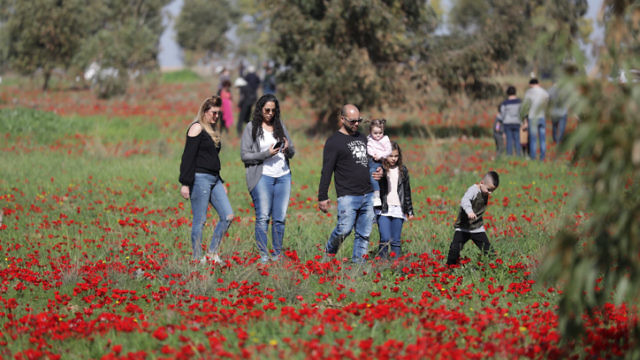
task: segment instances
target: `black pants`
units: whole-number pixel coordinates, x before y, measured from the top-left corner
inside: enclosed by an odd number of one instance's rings
[[[468,240],[472,240],[482,251],[484,255],[488,255],[489,253],[493,251],[490,243],[486,234],[486,232],[472,233],[460,231],[455,231],[452,243],[451,243],[447,259],[447,265],[453,265],[458,263],[461,251],[464,246]]]
[[[253,102],[244,102],[240,108],[240,111],[237,124],[237,131],[239,136],[241,136],[242,135],[243,127],[245,124],[251,121],[251,113]]]

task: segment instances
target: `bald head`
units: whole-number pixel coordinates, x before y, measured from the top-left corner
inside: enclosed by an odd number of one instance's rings
[[[357,133],[359,125],[361,121],[359,109],[353,104],[347,104],[342,107],[341,113],[341,127],[339,131],[345,134],[352,135]]]
[[[349,118],[355,118],[359,117],[359,110],[355,105],[351,104],[347,104],[345,105],[344,105],[341,111],[341,115],[346,117]]]

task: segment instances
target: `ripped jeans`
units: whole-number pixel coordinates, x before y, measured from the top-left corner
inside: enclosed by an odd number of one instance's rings
[[[217,253],[221,241],[233,219],[233,212],[222,182],[219,176],[203,173],[196,173],[194,183],[190,191],[190,196],[193,218],[191,238],[194,260],[199,260],[201,256],[202,231],[205,223],[209,203],[211,203],[219,216],[219,220],[215,227],[211,242],[208,249],[209,253]]]

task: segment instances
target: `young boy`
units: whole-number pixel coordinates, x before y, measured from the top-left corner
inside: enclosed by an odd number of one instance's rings
[[[483,224],[483,215],[487,207],[489,196],[499,185],[499,175],[494,171],[489,171],[482,179],[479,184],[475,184],[468,188],[460,203],[461,206],[458,217],[455,223],[455,233],[449,251],[447,261],[447,265],[453,265],[458,264],[460,253],[466,242],[471,239],[483,252],[486,256],[492,250],[491,245],[486,234]]]

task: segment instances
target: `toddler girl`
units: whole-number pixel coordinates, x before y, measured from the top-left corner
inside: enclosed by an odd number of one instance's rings
[[[386,123],[386,119],[373,119],[370,124],[370,133],[367,138],[367,153],[369,156],[369,171],[371,175],[377,168],[381,167],[381,163],[387,156],[391,154],[391,143],[388,136],[384,135],[384,128]],[[374,192],[373,203],[374,207],[378,207],[382,205],[380,197],[380,187],[378,181],[370,177],[370,179]]]

